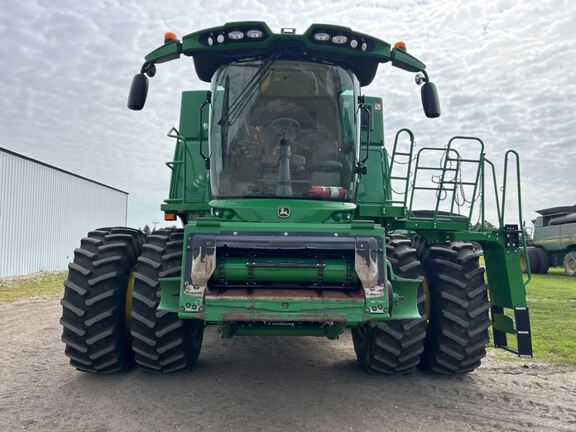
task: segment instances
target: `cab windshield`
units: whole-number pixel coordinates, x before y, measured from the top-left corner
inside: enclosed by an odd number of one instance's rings
[[[212,87],[213,100],[210,125],[211,173],[211,185],[214,198],[261,197],[288,197],[306,199],[351,200],[354,196],[356,180],[354,166],[358,156],[359,131],[354,102],[359,84],[353,74],[339,66],[299,61],[265,59],[256,61],[240,62],[221,67],[214,77]]]

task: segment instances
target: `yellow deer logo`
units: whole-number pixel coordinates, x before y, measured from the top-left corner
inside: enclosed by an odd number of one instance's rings
[[[279,207],[277,213],[278,217],[283,218],[288,218],[290,215],[290,209],[287,207]]]

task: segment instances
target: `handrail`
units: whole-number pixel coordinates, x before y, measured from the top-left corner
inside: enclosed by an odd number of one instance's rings
[[[503,227],[504,222],[506,203],[506,195],[508,171],[508,163],[511,155],[513,155],[515,160],[516,175],[517,187],[518,209],[519,224],[518,225],[519,229],[522,229],[522,245],[524,254],[527,264],[527,280],[523,282],[525,286],[531,281],[531,271],[528,258],[526,241],[526,237],[523,228],[522,202],[521,193],[520,162],[519,154],[514,150],[509,150],[505,152],[504,169],[504,174],[502,190],[502,207],[500,217],[500,223]]]
[[[484,178],[484,166],[483,162],[484,158],[484,150],[485,146],[483,142],[480,138],[468,136],[453,136],[449,141],[447,146],[447,150],[453,149],[452,148],[453,141],[460,140],[476,141],[480,145],[479,160],[474,160],[470,159],[460,160],[460,163],[465,162],[473,163],[477,163],[478,165],[474,182],[474,189],[472,195],[472,200],[470,203],[470,210],[468,216],[469,220],[471,220],[474,208],[475,199],[474,198],[478,190],[478,184],[480,177]],[[448,162],[446,157],[444,164],[445,168]],[[451,211],[453,211],[453,201]]]
[[[413,150],[415,145],[414,134],[409,128],[403,128],[398,130],[395,136],[391,159],[387,177],[387,185],[390,190],[391,195],[393,193],[391,181],[393,177],[392,175],[395,159],[399,136],[404,132],[408,134],[410,138],[410,147],[408,152],[409,158],[407,164],[407,169],[405,181],[406,181],[404,192],[404,206],[406,206],[406,202],[408,194],[410,182],[410,175],[411,171]]]
[[[182,172],[183,182],[182,193],[182,197],[176,197],[172,199],[172,201],[181,202],[185,202],[186,200],[187,175],[187,171],[185,162],[186,156],[186,143],[187,141],[185,137],[181,135],[179,131],[173,126],[169,131],[167,135],[168,137],[176,139],[176,149],[178,149],[178,144],[182,143],[184,147],[182,150],[182,158],[179,160],[175,160],[164,163],[174,172],[174,165],[182,165]],[[171,194],[173,192],[171,189]]]
[[[492,176],[494,189],[494,194],[496,202],[496,209],[499,221],[499,228],[503,228],[500,218],[500,211],[499,194],[497,185],[497,181],[495,169],[495,165],[489,160],[485,158],[484,162],[489,164],[491,168],[492,172]],[[485,228],[485,186],[483,178],[482,193],[481,201],[482,209],[482,227]]]
[[[423,152],[441,152],[447,155],[444,159],[448,159],[448,155],[452,152],[456,155],[456,162],[460,156],[457,150],[445,148],[427,147],[422,147],[417,154],[414,175],[412,183],[412,192],[410,196],[409,219],[412,212],[415,190],[429,190],[433,189],[438,191],[433,221],[437,222],[440,201],[441,201],[440,197],[443,191],[449,192],[445,185],[445,174],[448,169],[446,166],[446,162],[445,160],[443,166],[435,167],[420,167],[420,159]],[[419,169],[442,171],[442,178],[438,184],[438,188],[417,187],[417,176]],[[457,163],[456,168],[449,170],[455,171],[454,178],[457,178],[460,167],[459,163]],[[451,208],[453,208],[453,203],[455,199],[456,187],[450,189],[452,192],[452,201]]]

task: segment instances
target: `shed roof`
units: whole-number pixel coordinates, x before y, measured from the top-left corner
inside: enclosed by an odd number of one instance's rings
[[[6,153],[19,158],[30,161],[37,164],[42,165],[47,167],[81,179],[116,191],[127,195],[130,193],[111,186],[88,178],[71,172],[35,159],[29,157],[1,147],[0,148],[0,152]]]

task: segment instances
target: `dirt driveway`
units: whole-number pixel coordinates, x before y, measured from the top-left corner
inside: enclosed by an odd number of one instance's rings
[[[419,374],[407,377],[368,376],[356,365],[350,335],[346,334],[337,341],[312,338],[240,338],[221,340],[213,328],[209,328],[197,367],[192,372],[161,376],[150,375],[137,371],[111,376],[95,376],[78,372],[68,366],[60,340],[60,307],[56,297],[0,304],[0,430],[67,431],[271,431],[438,431],[547,430],[576,431],[576,370],[540,364],[508,363],[489,358],[476,373],[461,377],[438,377]]]

